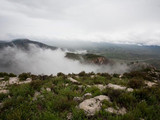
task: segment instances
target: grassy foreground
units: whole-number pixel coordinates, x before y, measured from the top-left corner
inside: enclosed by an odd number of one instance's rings
[[[78,74],[71,74],[65,75],[62,73],[58,73],[57,76],[51,76],[33,75],[29,73],[24,73],[19,76],[19,81],[23,84],[8,84],[2,87],[2,81],[9,82],[10,78],[15,77],[15,75],[11,74],[7,74],[1,73],[0,76],[1,80],[0,81],[1,89],[9,90],[5,93],[1,92],[0,95],[0,119],[3,120],[65,120],[69,119],[74,120],[160,120],[160,88],[159,79],[160,71],[156,70],[147,69],[140,71],[135,71],[130,73],[126,73],[119,77],[119,75],[117,74],[110,75],[106,73],[98,73],[100,74],[88,73],[82,72]],[[105,95],[110,98],[111,102],[105,101],[105,99],[102,103],[101,110],[96,112],[94,116],[87,116],[84,110],[83,110],[78,107],[80,103],[86,99],[92,98],[99,95]],[[128,92],[125,90],[121,90],[107,87],[103,89],[96,87],[96,85],[107,85],[110,83],[116,85],[124,86],[127,88],[131,88],[134,90],[132,92]],[[119,114],[108,112],[104,109],[109,108],[107,107],[118,108],[125,107],[127,111],[126,114],[121,115]],[[77,101],[73,98],[78,97],[83,97],[87,93],[91,93],[91,95],[86,97],[82,100]],[[24,83],[22,82],[31,77],[32,81]],[[72,78],[78,82],[72,82],[69,78]],[[147,82],[154,83],[154,85],[147,84]]]

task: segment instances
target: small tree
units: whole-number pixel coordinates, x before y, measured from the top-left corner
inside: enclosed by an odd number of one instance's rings
[[[12,73],[11,74],[10,72],[9,77],[16,77],[18,75],[16,75]]]
[[[145,85],[144,80],[140,78],[135,78],[131,79],[128,83],[128,86],[132,88],[140,88]]]
[[[85,71],[83,71],[79,73],[79,76],[83,76],[82,77],[86,75]]]
[[[31,77],[31,73],[23,73],[19,75],[19,80],[22,81],[26,80],[27,78]]]

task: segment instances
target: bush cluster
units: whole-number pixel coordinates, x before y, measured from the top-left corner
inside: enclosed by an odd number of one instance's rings
[[[26,80],[26,79],[31,77],[31,73],[23,73],[18,76],[20,81],[22,81]]]
[[[14,77],[18,76],[12,73],[0,72],[0,77],[7,77],[5,76],[10,77]]]
[[[134,88],[140,88],[144,86],[145,86],[144,80],[141,78],[133,78],[129,80],[128,85],[129,87]]]

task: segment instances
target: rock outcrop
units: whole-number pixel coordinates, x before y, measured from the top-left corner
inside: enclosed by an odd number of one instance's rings
[[[152,87],[153,86],[157,84],[154,82],[149,81],[145,81],[145,83],[148,87]]]
[[[110,102],[110,98],[107,96],[103,95],[99,95],[99,96],[94,97],[94,99],[98,99],[98,100],[102,101],[106,100]]]
[[[119,115],[123,115],[126,114],[126,109],[124,107],[119,109],[118,110],[111,107],[107,107],[109,108],[105,109],[105,111],[111,113]]]
[[[91,97],[93,95],[91,93],[87,93],[83,95],[84,99],[86,97]]]
[[[104,57],[99,57],[97,58],[93,60],[92,59],[92,63],[100,65],[106,64],[110,63],[110,61]]]
[[[0,90],[0,93],[6,94],[9,93],[9,90]]]
[[[79,108],[84,110],[87,116],[92,116],[101,109],[101,104],[100,100],[95,99],[93,98],[89,98],[91,99],[87,99],[83,101],[83,102],[79,104]]]
[[[93,85],[101,90],[101,91],[107,88],[107,86],[102,84],[95,84],[97,85]]]
[[[82,102],[79,104],[79,108],[84,110],[87,116],[93,116],[96,112],[100,111],[102,104],[101,102],[105,100],[110,101],[109,97],[104,95],[101,95],[97,96],[93,98],[87,99]]]
[[[81,83],[76,80],[70,77],[68,78],[72,83],[79,84]]]
[[[134,90],[132,88],[128,88],[123,86],[117,85],[110,83],[106,86],[109,88],[111,88],[115,90],[126,90],[128,92],[132,92]]]
[[[10,77],[9,79],[9,83],[10,85],[13,84],[18,84],[19,80],[18,77]]]

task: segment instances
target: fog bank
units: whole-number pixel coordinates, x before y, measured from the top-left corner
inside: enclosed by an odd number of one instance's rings
[[[31,44],[30,47],[29,51],[25,51],[20,49],[16,47],[7,47],[4,49],[0,51],[0,72],[10,72],[14,73],[19,74],[23,72],[30,72],[34,74],[56,74],[59,72],[66,73],[64,74],[73,73],[78,73],[82,71],[88,72],[92,72],[92,71],[96,73],[99,72],[118,73],[123,73],[128,71],[129,69],[128,65],[116,63],[113,65],[105,65],[101,66],[88,64],[82,64],[78,61],[65,58],[65,56],[66,52],[61,50],[61,49],[54,50],[48,49],[43,49]]]

